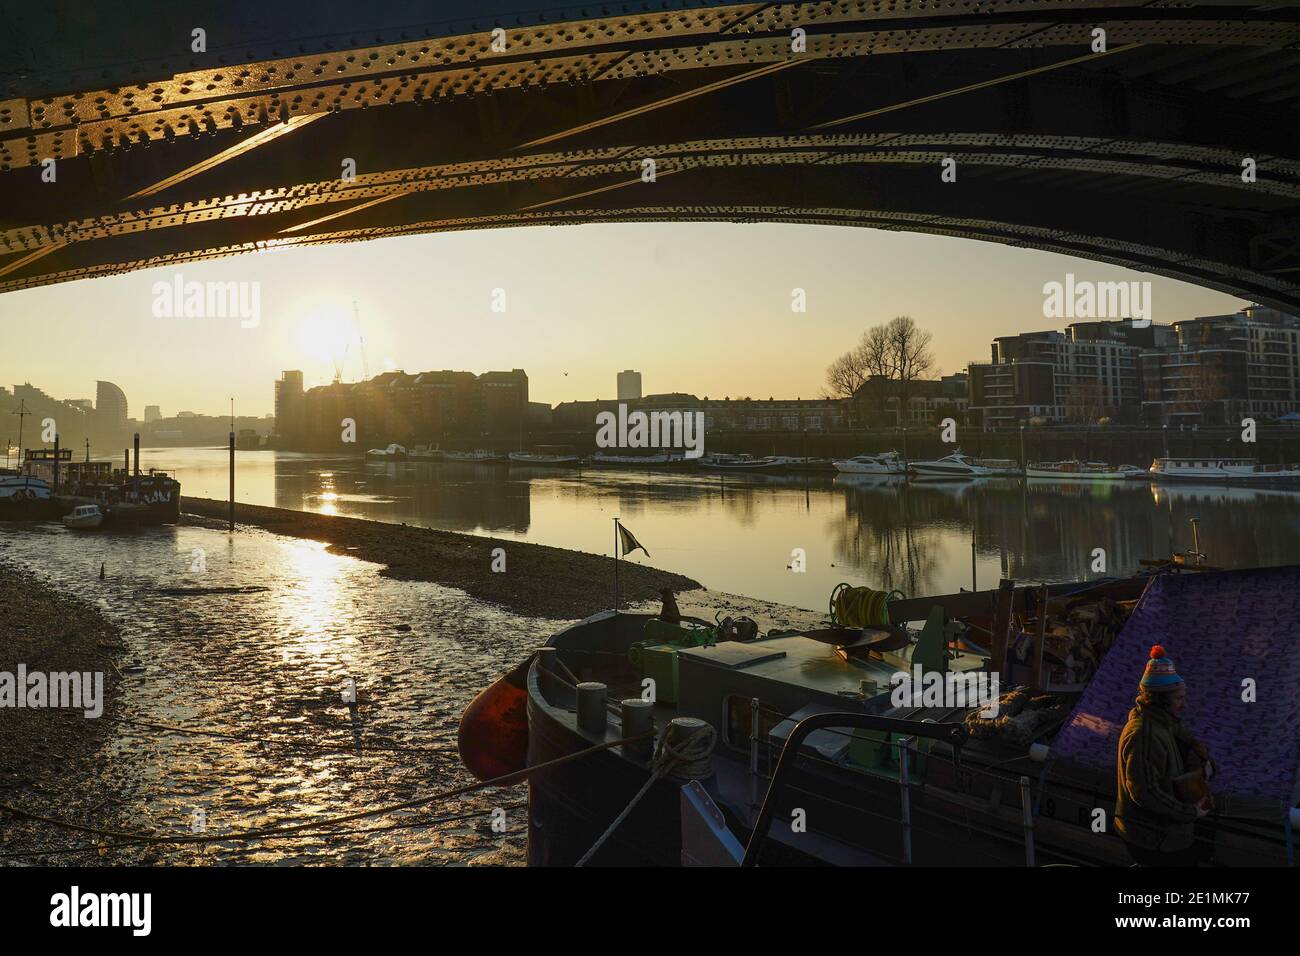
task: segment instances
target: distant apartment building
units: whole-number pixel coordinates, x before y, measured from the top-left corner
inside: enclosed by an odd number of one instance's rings
[[[156,405],[146,405],[144,411],[144,422],[147,423],[158,421],[163,417],[161,413],[160,406]]]
[[[949,416],[964,424],[969,403],[969,383],[967,373],[961,372],[931,380],[917,380],[907,383],[905,399],[898,394],[900,387],[896,380],[873,377],[857,389],[854,400],[858,421],[869,426],[882,427],[919,427],[937,424]],[[899,411],[905,404],[906,412]]]
[[[1103,418],[1137,421],[1142,397],[1141,356],[1144,351],[1168,348],[1177,338],[1172,327],[1154,324],[1136,325],[1131,319],[1076,322],[1061,331],[1038,331],[994,338],[990,362],[973,362],[968,366],[970,420],[987,428],[1004,427],[1027,421],[1094,423]]]
[[[125,435],[128,429],[128,404],[124,391],[111,382],[97,381],[95,412],[99,428],[107,432]]]
[[[285,373],[277,384],[277,435],[287,447],[325,448],[339,445],[345,418],[356,422],[356,442],[364,448],[396,442],[405,445],[516,439],[528,420],[528,378],[522,369],[481,373],[444,370],[412,374],[401,371],[385,372],[364,382],[327,384],[300,392],[300,373]]]
[[[274,415],[275,423],[273,433],[277,438],[301,437],[303,430],[304,400],[304,380],[302,370],[284,370],[274,386]]]
[[[640,371],[625,370],[618,373],[617,378],[617,396],[620,401],[636,400],[642,398],[642,380]]]
[[[1236,424],[1246,417],[1269,420],[1300,409],[1300,318],[1259,306],[1251,306],[1235,314],[1200,317],[1173,323],[1177,342],[1169,349],[1142,354],[1142,414],[1145,422],[1164,424]]]

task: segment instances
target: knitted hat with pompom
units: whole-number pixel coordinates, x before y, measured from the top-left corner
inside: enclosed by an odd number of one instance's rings
[[[1166,656],[1165,648],[1160,645],[1154,645],[1151,650],[1140,685],[1142,687],[1154,690],[1170,689],[1179,684],[1183,683],[1183,679],[1177,674],[1173,661]]]

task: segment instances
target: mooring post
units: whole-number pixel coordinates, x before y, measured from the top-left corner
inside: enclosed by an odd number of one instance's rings
[[[577,724],[580,731],[603,738],[607,728],[607,685],[601,682],[587,681],[578,684],[576,688],[576,708]]]
[[[229,505],[228,528],[229,532],[233,533],[235,524],[235,433],[233,427],[229,434]]]

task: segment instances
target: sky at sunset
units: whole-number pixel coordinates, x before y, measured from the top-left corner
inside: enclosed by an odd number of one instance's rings
[[[94,398],[96,379],[108,379],[125,389],[133,418],[155,403],[166,417],[182,410],[222,415],[233,395],[240,415],[272,412],[274,380],[283,369],[303,369],[308,385],[329,382],[340,359],[346,381],[362,378],[362,337],[369,371],[526,369],[534,402],[614,397],[617,371],[639,369],[645,392],[683,391],[710,397],[817,397],[824,387],[824,368],[869,326],[906,313],[933,333],[937,372],[948,373],[988,357],[991,336],[1064,325],[1043,317],[1043,283],[1066,279],[1151,280],[1155,322],[1235,311],[1244,301],[1175,281],[1058,255],[958,239],[825,226],[713,224],[618,224],[448,233],[252,255],[0,294],[0,386],[29,381],[58,398]],[[243,329],[238,318],[158,318],[153,314],[154,284],[180,272],[185,281],[260,282],[260,325]],[[807,313],[791,312],[794,288],[806,291]],[[494,289],[505,290],[505,313],[491,311]]]

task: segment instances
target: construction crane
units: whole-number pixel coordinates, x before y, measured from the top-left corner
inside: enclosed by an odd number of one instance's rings
[[[354,327],[356,328],[359,340],[359,348],[361,361],[363,368],[363,381],[368,381],[370,377],[364,342],[364,337],[361,331],[361,327],[356,299],[353,301]]]

